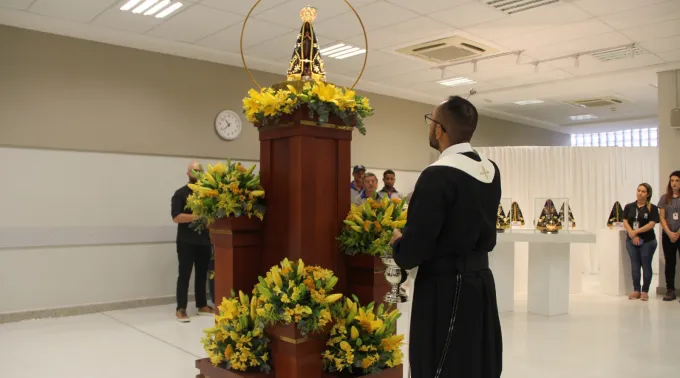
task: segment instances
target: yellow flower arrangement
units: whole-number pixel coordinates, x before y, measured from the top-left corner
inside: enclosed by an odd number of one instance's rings
[[[342,294],[330,294],[338,280],[331,270],[305,265],[301,259],[294,263],[285,258],[278,266],[272,267],[265,277],[258,277],[259,283],[254,287],[253,294],[257,297],[256,313],[268,326],[278,323],[289,324],[296,323],[302,335],[320,331],[332,321],[331,304],[342,298]]]
[[[232,216],[238,217],[244,215],[250,217],[254,216],[262,220],[265,212],[264,197],[265,193],[260,183],[260,176],[253,174],[255,164],[248,169],[241,164],[229,161],[225,164],[219,163],[214,166],[207,165],[207,170],[203,172],[194,172],[197,177],[197,183],[187,185],[193,192],[187,199],[186,209],[191,210],[193,214],[200,217],[199,221],[194,223],[194,227],[199,231],[207,225],[209,225],[217,219]]]
[[[205,335],[202,339],[203,346],[213,365],[222,366],[227,369],[240,371],[253,370],[257,369],[268,374],[271,370],[268,344],[269,340],[265,335],[263,321],[257,317],[256,312],[257,298],[251,298],[240,291],[237,298],[232,291],[232,298],[224,298],[218,309],[220,314],[215,315],[215,326],[204,330]]]
[[[349,213],[344,221],[345,227],[338,238],[341,250],[348,255],[355,255],[361,253],[373,256],[379,256],[387,249],[394,229],[402,230],[406,226],[407,212],[403,202],[399,199],[390,199],[386,197],[381,200],[368,199],[360,205],[352,205]]]
[[[249,96],[243,99],[243,111],[249,122],[265,125],[286,114],[291,114],[297,109],[304,106],[308,109],[310,118],[314,119],[315,115],[318,115],[318,124],[328,123],[329,116],[334,115],[342,119],[346,126],[355,126],[362,134],[366,133],[363,120],[374,113],[368,98],[357,95],[355,91],[319,81],[305,83],[302,90],[298,91],[294,86],[288,84],[287,89],[276,89],[269,87],[263,88],[259,91],[252,89],[248,92]]]
[[[324,369],[330,372],[341,372],[345,371],[353,375],[364,375],[380,373],[384,369],[394,367],[402,364],[403,355],[401,348],[405,336],[396,334],[396,322],[400,315],[399,310],[385,311],[382,303],[375,312],[374,302],[363,308],[354,295],[353,300],[347,297],[344,303],[339,309],[335,309],[336,315],[336,321],[330,333],[330,338],[327,342],[327,348],[323,354]]]

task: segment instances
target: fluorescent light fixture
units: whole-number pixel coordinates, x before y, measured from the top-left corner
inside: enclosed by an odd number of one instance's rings
[[[526,105],[539,104],[545,102],[541,100],[522,100],[524,101],[520,101],[514,102],[515,104],[523,106]]]
[[[177,10],[183,6],[183,4],[179,2],[176,2],[164,10],[159,13],[154,17],[159,18],[163,18],[169,15]]]
[[[162,0],[154,6],[144,13],[145,16],[152,15],[158,12],[165,7],[171,3],[171,0]]]
[[[366,50],[356,47],[342,43],[341,43],[326,47],[320,50],[320,54],[329,58],[334,58],[339,60],[366,53]]]
[[[598,117],[594,115],[590,114],[586,114],[582,115],[570,116],[569,119],[573,121],[581,121],[586,120],[597,119]]]
[[[335,58],[339,60],[340,60],[355,56],[362,54],[363,54],[367,51],[364,49],[360,49],[352,52],[349,52],[339,56],[332,56]]]
[[[449,86],[451,87],[455,86],[459,86],[478,83],[477,82],[471,79],[463,77],[457,77],[455,78],[447,79],[439,81],[437,83],[445,86]]]
[[[160,0],[145,0],[142,4],[136,7],[132,12],[136,14],[139,14],[144,12],[159,1]]]
[[[143,0],[131,0],[127,2],[120,8],[120,10],[125,11],[127,11],[131,9]]]

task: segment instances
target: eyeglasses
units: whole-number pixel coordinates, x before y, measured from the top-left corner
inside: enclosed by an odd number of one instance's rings
[[[425,114],[424,116],[425,122],[428,127],[430,126],[430,121],[440,126],[443,132],[446,132],[446,127],[441,123],[437,121],[432,118],[432,114]]]

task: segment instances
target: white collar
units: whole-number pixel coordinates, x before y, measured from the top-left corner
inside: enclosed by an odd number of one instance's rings
[[[460,143],[451,146],[444,150],[440,155],[439,159],[445,158],[445,157],[457,154],[468,152],[475,152],[472,148],[470,143]]]

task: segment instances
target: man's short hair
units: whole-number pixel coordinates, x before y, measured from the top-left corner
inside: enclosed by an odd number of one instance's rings
[[[363,180],[365,181],[367,179],[371,177],[375,178],[377,182],[377,177],[374,173],[368,172],[366,173],[365,174]]]
[[[394,171],[390,169],[389,169],[385,171],[384,170],[383,178],[388,175],[390,175],[388,174],[394,175],[396,176]]]
[[[449,126],[456,129],[455,130],[464,141],[470,141],[476,129],[478,121],[478,112],[474,105],[467,100],[459,96],[450,96],[448,100],[442,105],[442,109],[446,112],[447,118],[455,124]]]

